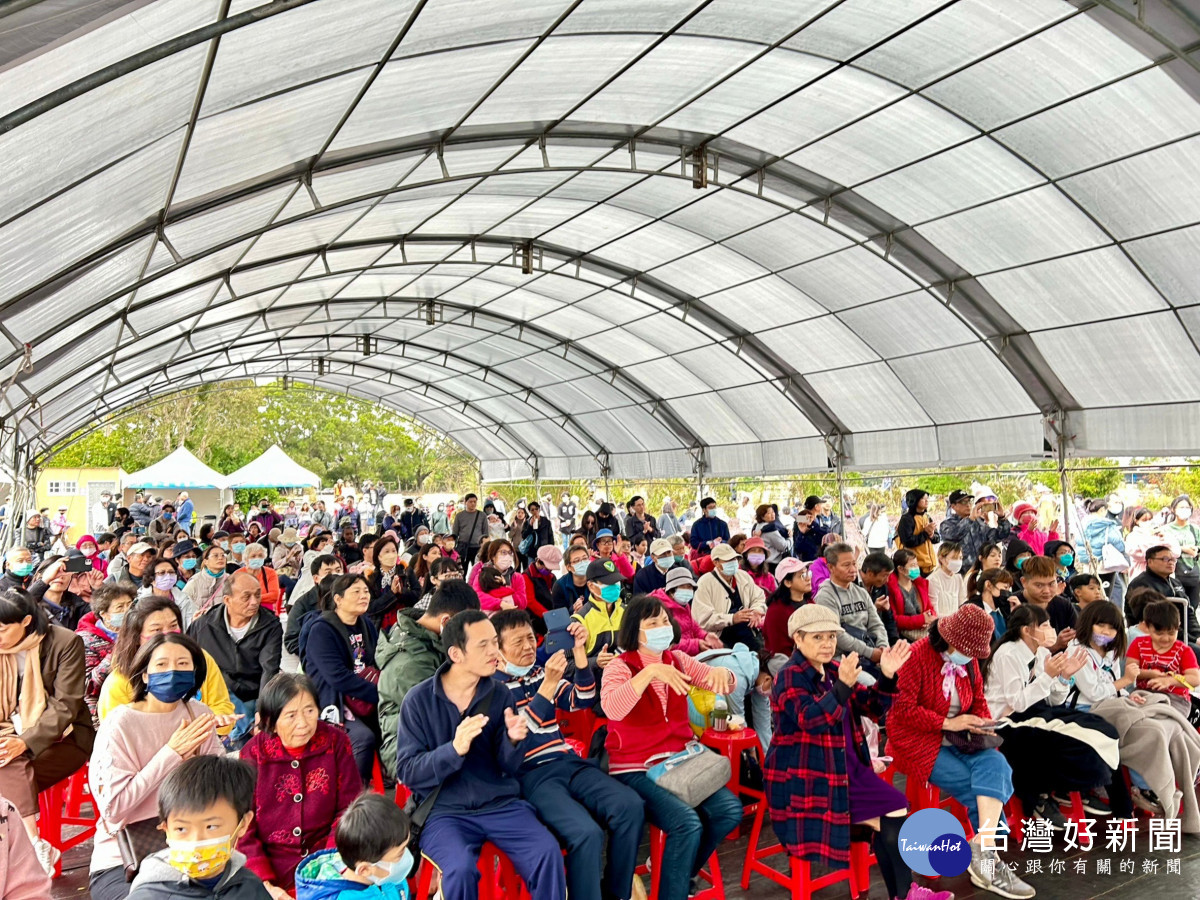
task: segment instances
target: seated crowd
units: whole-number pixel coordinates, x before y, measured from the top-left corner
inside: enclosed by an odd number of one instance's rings
[[[444,900],[473,900],[480,894],[478,859],[485,841],[502,851],[535,900],[628,900],[645,895],[638,872],[647,825],[663,835],[652,859],[658,900],[686,900],[701,891],[709,860],[746,812],[697,740],[709,722],[755,729],[758,771],[774,831],[791,856],[836,870],[850,866],[852,840],[870,840],[890,900],[951,900],[915,878],[899,851],[899,831],[911,805],[894,776],[940,791],[963,805],[973,830],[968,871],[975,886],[1017,900],[1035,893],[997,853],[994,838],[1017,816],[1066,832],[1062,807],[1075,792],[1088,814],[1131,818],[1136,807],[1200,834],[1195,782],[1200,766],[1196,603],[1174,574],[1182,541],[1162,530],[1138,536],[1142,571],[1122,586],[1122,607],[1107,599],[1107,586],[1018,503],[1013,524],[991,494],[952,492],[947,518],[936,528],[923,490],[908,492],[892,550],[845,541],[822,498],[810,496],[788,529],[776,506],[746,507],[748,533],[731,533],[713,498],[702,499],[690,528],[668,500],[657,520],[635,496],[621,514],[610,502],[580,516],[566,494],[556,516],[534,501],[512,510],[469,494],[451,522],[440,507],[435,523],[410,501],[379,522],[347,504],[306,506],[300,532],[264,501],[249,522],[232,506],[194,538],[164,506],[148,523],[84,538],[63,555],[12,548],[0,584],[0,813],[8,811],[4,897],[44,897],[61,852],[38,832],[38,795],[86,767],[97,818],[89,875],[92,900],[172,897],[406,899],[420,859],[435,869]],[[284,671],[285,649],[302,671]]]

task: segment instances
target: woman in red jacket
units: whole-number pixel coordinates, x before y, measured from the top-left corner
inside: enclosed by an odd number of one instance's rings
[[[363,788],[349,739],[344,731],[319,719],[316,687],[306,675],[280,672],[267,685],[259,696],[257,711],[261,730],[241,749],[240,758],[257,769],[253,821],[237,846],[247,856],[247,867],[258,875],[275,900],[288,900],[288,892],[294,888],[295,870],[303,858],[313,851],[333,847],[336,824],[349,804]]]
[[[998,829],[1003,833],[1003,806],[1012,794],[1012,769],[997,748],[965,752],[951,743],[968,737],[995,734],[977,660],[988,657],[994,628],[991,618],[979,607],[968,605],[933,622],[928,636],[916,643],[905,667],[887,724],[896,767],[910,778],[935,785],[966,807],[976,834],[971,843],[970,879],[977,886],[1015,900],[1027,900],[1035,895],[1034,889],[1019,879],[1011,868],[997,857],[993,836]]]
[[[894,569],[888,580],[887,589],[897,628],[904,639],[914,642],[926,636],[932,623],[937,617],[929,596],[928,581],[922,576],[913,551],[901,548],[892,555]]]

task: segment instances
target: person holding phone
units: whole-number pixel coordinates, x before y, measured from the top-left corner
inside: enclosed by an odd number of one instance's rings
[[[494,679],[507,688],[519,714],[527,720],[530,733],[522,747],[525,757],[517,776],[524,796],[565,849],[568,896],[575,900],[629,897],[644,823],[643,802],[636,792],[607,775],[590,759],[582,759],[568,748],[557,725],[557,711],[572,712],[592,708],[596,698],[596,680],[585,655],[586,630],[576,621],[567,626],[572,642],[570,652],[560,649],[551,654],[543,666],[537,665],[537,639],[529,613],[523,610],[509,609],[496,613],[491,620],[497,632],[501,661]],[[566,676],[569,657],[575,666],[570,680]],[[607,843],[607,855],[601,852]]]
[[[978,660],[989,657],[994,626],[985,610],[968,603],[952,614],[931,622],[929,634],[914,645],[888,719],[889,739],[898,769],[908,777],[934,785],[966,806],[976,836],[970,841],[971,861],[968,869],[973,885],[1014,900],[1027,900],[1036,894],[995,851],[995,835],[1002,830],[1003,807],[1013,792],[1011,767],[999,750],[971,737],[994,736],[995,724],[986,697]]]

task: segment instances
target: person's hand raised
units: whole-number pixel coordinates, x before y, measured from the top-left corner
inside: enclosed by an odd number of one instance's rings
[[[879,665],[884,677],[893,677],[896,673],[908,660],[911,656],[911,646],[906,640],[900,640],[882,651]]]
[[[518,744],[525,739],[528,734],[528,723],[524,716],[517,713],[513,709],[505,708],[505,722],[509,739],[515,744]]]
[[[857,652],[852,652],[844,656],[839,666],[838,675],[840,681],[844,684],[850,687],[854,687],[857,683],[857,679],[862,670],[859,664],[859,656]]]
[[[464,718],[457,727],[453,741],[453,747],[459,756],[466,756],[474,739],[482,732],[488,720],[488,715],[481,714]]]

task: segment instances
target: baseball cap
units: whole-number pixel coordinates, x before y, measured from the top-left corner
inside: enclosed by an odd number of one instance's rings
[[[149,552],[153,552],[157,549],[152,545],[145,542],[137,542],[128,551],[127,556],[138,555]]]
[[[594,560],[588,566],[585,578],[589,582],[594,582],[604,585],[617,583],[621,581],[623,577],[611,560]]]
[[[777,582],[782,584],[784,578],[795,573],[802,572],[808,568],[807,564],[794,557],[789,557],[782,560],[777,566],[774,574]]]
[[[650,544],[649,553],[653,556],[663,553],[669,553],[674,552],[671,543],[666,538],[657,538]]]
[[[727,561],[739,558],[739,554],[728,544],[723,543],[712,549],[711,555],[712,559],[720,561]]]
[[[954,505],[963,501],[972,499],[972,495],[970,492],[962,490],[954,490],[949,494],[948,501],[949,505]]]

